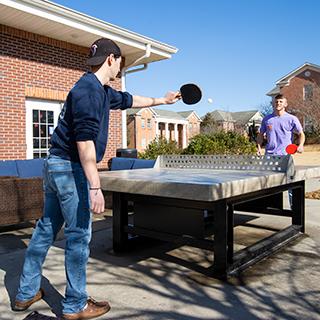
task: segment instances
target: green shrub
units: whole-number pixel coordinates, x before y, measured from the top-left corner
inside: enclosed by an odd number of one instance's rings
[[[315,130],[310,132],[305,132],[306,138],[305,144],[320,144],[320,131]]]
[[[179,149],[177,143],[174,141],[168,141],[164,138],[159,137],[161,138],[155,138],[147,147],[144,152],[140,153],[139,154],[139,158],[146,159],[155,159],[160,155],[175,154],[179,154],[181,153],[181,149]]]
[[[196,154],[200,155],[221,154],[256,154],[256,146],[254,142],[250,142],[248,138],[241,134],[236,132],[227,132],[221,131],[216,133],[206,134],[200,134],[192,138],[187,148],[182,152],[185,154]]]

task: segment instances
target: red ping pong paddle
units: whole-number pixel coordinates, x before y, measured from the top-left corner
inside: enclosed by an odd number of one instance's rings
[[[202,98],[202,94],[201,90],[197,85],[190,83],[191,84],[186,84],[181,86],[180,91],[181,96],[182,100],[184,103],[189,105],[198,103],[201,99]]]
[[[286,148],[286,152],[289,154],[295,154],[297,152],[298,146],[294,144],[289,144]]]

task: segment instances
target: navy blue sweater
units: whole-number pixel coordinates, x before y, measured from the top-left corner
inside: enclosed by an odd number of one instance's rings
[[[94,142],[96,150],[96,158],[97,162],[101,161],[105,152],[108,137],[109,115],[110,109],[126,109],[132,107],[132,97],[129,93],[117,91],[108,86],[103,86],[93,73],[88,72],[81,77],[68,94],[66,101],[59,117],[58,124],[51,138],[51,143],[50,154],[57,155],[64,159],[80,162],[76,142],[92,140]]]

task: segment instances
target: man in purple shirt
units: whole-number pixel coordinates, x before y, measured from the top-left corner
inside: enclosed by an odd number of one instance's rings
[[[286,108],[288,104],[286,98],[282,94],[278,94],[273,101],[273,113],[264,117],[261,125],[260,132],[257,138],[257,142],[258,154],[261,155],[263,150],[261,149],[264,137],[266,136],[267,141],[266,150],[265,154],[276,155],[287,155],[286,148],[289,144],[292,144],[293,134],[298,134],[298,147],[297,152],[302,153],[305,140],[305,136],[301,125],[297,117],[286,112]]]

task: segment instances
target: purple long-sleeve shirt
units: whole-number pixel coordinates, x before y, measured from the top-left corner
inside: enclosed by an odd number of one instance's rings
[[[266,150],[266,154],[281,155],[286,155],[286,146],[292,143],[293,133],[299,134],[303,131],[300,122],[297,117],[286,112],[280,116],[273,114],[268,115],[263,118],[260,130],[260,133],[266,134],[267,140]]]

